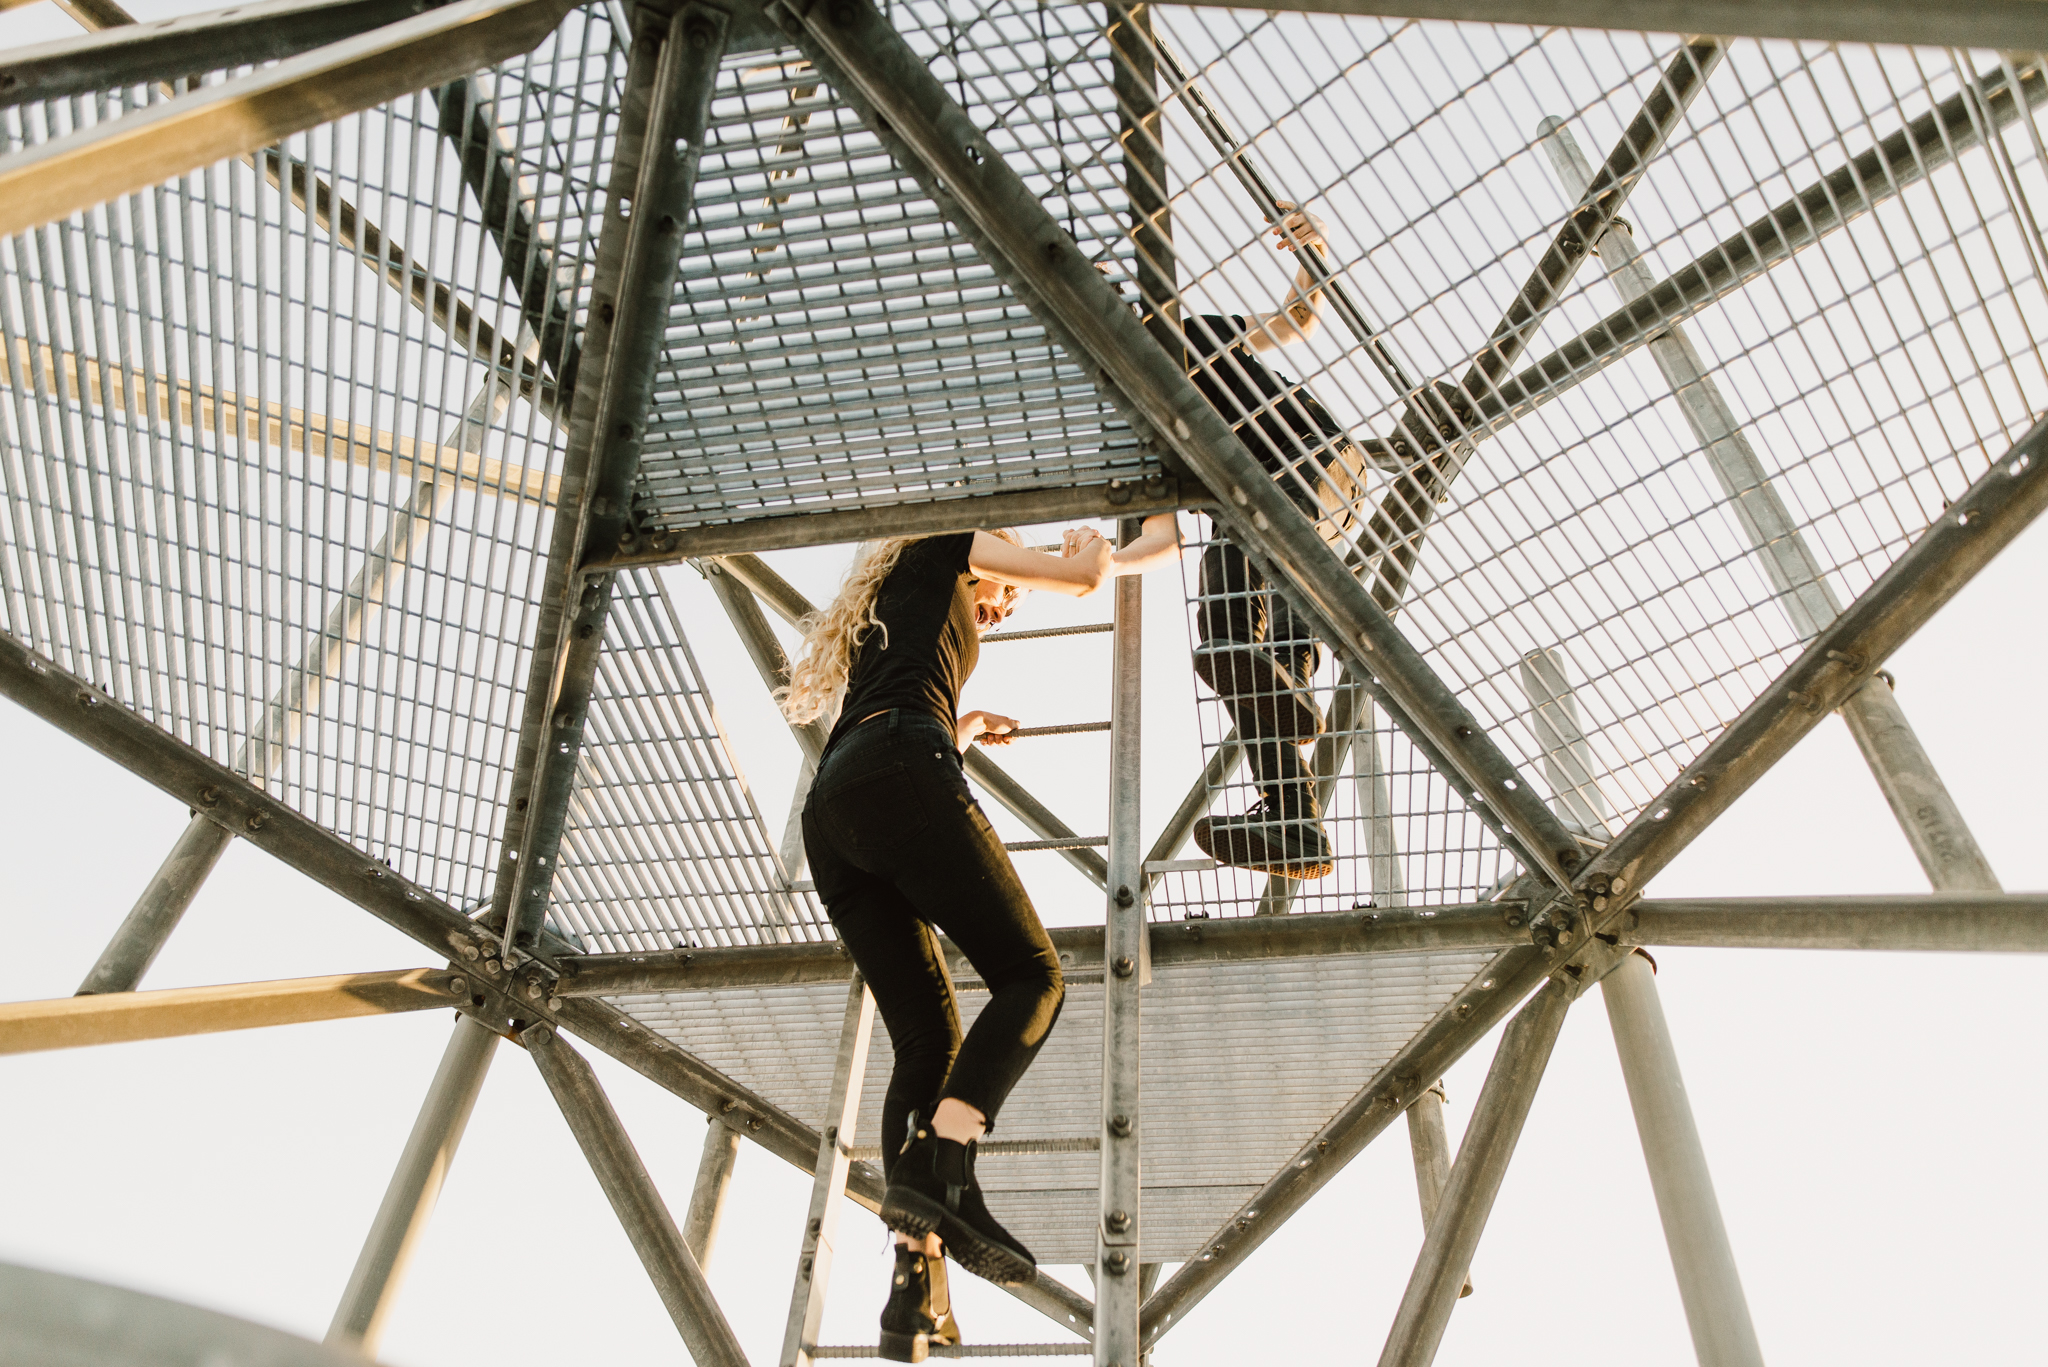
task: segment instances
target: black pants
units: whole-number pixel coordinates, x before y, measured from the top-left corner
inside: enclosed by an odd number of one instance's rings
[[[935,718],[898,710],[868,721],[841,738],[824,756],[803,814],[803,833],[818,892],[839,935],[872,992],[893,1044],[896,1062],[884,1100],[881,1141],[885,1174],[903,1146],[911,1109],[928,1115],[938,1100],[951,1096],[976,1107],[993,1123],[1004,1100],[1032,1062],[1058,1017],[1065,990],[1058,957],[998,837],[968,791],[952,731]],[[990,1000],[963,1040],[955,993],[934,930],[943,930],[990,988]]]
[[[1262,647],[1304,687],[1320,665],[1322,647],[1307,624],[1296,614],[1284,596],[1270,588],[1259,568],[1219,532],[1202,556],[1198,588],[1198,624],[1203,648],[1233,644]],[[1246,747],[1249,766],[1266,800],[1291,811],[1311,800],[1310,775],[1299,742],[1261,737],[1263,727],[1256,710],[1246,701],[1225,696],[1224,703]]]

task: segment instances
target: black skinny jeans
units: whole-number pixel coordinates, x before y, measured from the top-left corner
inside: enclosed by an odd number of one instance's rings
[[[1204,552],[1200,569],[1197,616],[1202,648],[1239,644],[1264,648],[1303,687],[1320,666],[1320,642],[1283,596],[1271,588],[1254,562],[1220,534]],[[1245,745],[1250,767],[1265,799],[1292,812],[1313,801],[1309,773],[1298,740],[1263,739],[1257,710],[1244,699],[1222,698]]]
[[[909,1111],[928,1115],[938,1100],[951,1096],[979,1109],[990,1123],[1043,1044],[1062,1009],[1064,985],[1058,957],[999,839],[968,791],[952,731],[933,717],[897,710],[858,725],[823,756],[803,816],[804,840],[817,889],[836,930],[875,997],[894,1049],[895,1065],[884,1101],[881,1138],[884,1172],[891,1170],[907,1136]],[[934,930],[943,930],[990,987],[990,1000],[963,1039],[956,997]]]

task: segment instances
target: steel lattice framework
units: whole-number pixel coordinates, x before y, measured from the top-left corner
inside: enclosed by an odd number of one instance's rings
[[[2048,503],[2047,25],[2031,0],[1877,8],[1412,0],[1393,18],[1337,1],[1264,11],[1042,0],[285,1],[137,27],[109,0],[60,0],[93,33],[0,61],[0,691],[194,808],[192,824],[74,999],[0,1007],[7,1051],[453,1004],[464,1015],[328,1339],[371,1353],[399,1263],[500,1036],[523,1043],[545,1077],[698,1363],[744,1362],[701,1272],[735,1146],[747,1137],[815,1177],[782,1362],[848,1355],[816,1341],[842,1197],[875,1207],[883,1031],[805,876],[800,836],[768,830],[690,644],[734,633],[771,689],[789,670],[777,630],[812,609],[758,552],[984,526],[1187,510],[1190,643],[1222,593],[1194,568],[1222,540],[1246,551],[1324,647],[1313,685],[1330,725],[1306,756],[1335,847],[1327,878],[1264,876],[1186,855],[1196,820],[1256,797],[1244,741],[1205,690],[1187,797],[1161,831],[1138,822],[1140,596],[1121,584],[1108,634],[1113,709],[1108,731],[1107,834],[1079,830],[979,753],[969,778],[1104,896],[1102,924],[1055,932],[1072,988],[1064,1024],[983,1152],[1041,1257],[1097,1271],[1093,1303],[1049,1279],[1014,1291],[1060,1326],[1061,1342],[981,1351],[1078,1354],[1129,1367],[1396,1117],[1408,1117],[1428,1235],[1381,1363],[1427,1364],[1436,1350],[1567,1006],[1603,984],[1701,1362],[1761,1362],[1640,944],[2048,950],[2044,899],[2004,893],[1888,687],[1885,659]],[[1934,888],[1922,898],[1677,902],[1645,896],[1655,874],[1827,713],[1842,712]],[[443,968],[208,989],[136,990],[221,849],[239,836],[415,938]],[[1312,520],[1194,386],[1176,329],[1312,303],[1324,324],[1286,358],[1371,460]],[[616,1057],[715,1118],[693,1209],[671,1219],[573,1039]],[[1435,1080],[1503,1020],[1505,1037],[1454,1163]],[[685,622],[661,574],[686,563],[707,577],[728,621]],[[1264,241],[1296,204],[1327,222],[1327,248],[1279,258]],[[173,1307],[131,1312],[195,1342],[224,1332]],[[0,1299],[72,1293],[10,1272]],[[807,783],[824,731],[793,727]]]

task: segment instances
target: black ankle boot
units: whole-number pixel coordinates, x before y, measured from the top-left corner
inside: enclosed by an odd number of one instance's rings
[[[893,1167],[880,1214],[890,1229],[917,1238],[936,1230],[952,1258],[968,1271],[998,1284],[1025,1284],[1035,1279],[1035,1259],[989,1212],[974,1172],[975,1144],[960,1144],[938,1136],[913,1112],[910,1137]]]
[[[951,1311],[950,1297],[943,1257],[932,1257],[911,1248],[898,1246],[890,1297],[882,1313],[878,1354],[885,1360],[913,1363],[925,1361],[929,1347],[958,1345],[961,1337]]]

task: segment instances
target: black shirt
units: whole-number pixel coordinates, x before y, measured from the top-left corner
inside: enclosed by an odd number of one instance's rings
[[[827,747],[870,715],[896,707],[935,716],[950,730],[956,725],[960,689],[978,663],[979,643],[968,563],[975,532],[928,537],[906,546],[876,595],[874,616],[883,626],[870,626],[851,664],[845,700]]]
[[[1284,478],[1279,481],[1297,503],[1315,512],[1314,487],[1348,433],[1301,384],[1268,369],[1249,347],[1246,319],[1241,316],[1205,315],[1188,318],[1183,324],[1191,378],[1198,390],[1234,428],[1254,456],[1276,477],[1301,466],[1301,479]]]

